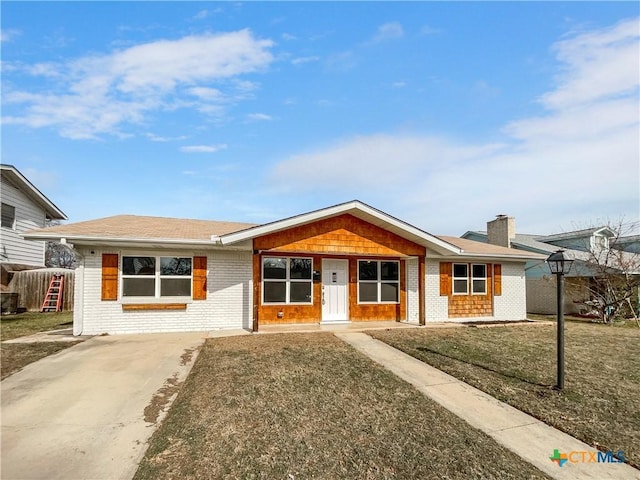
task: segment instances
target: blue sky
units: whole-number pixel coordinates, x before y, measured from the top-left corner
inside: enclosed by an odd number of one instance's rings
[[[124,213],[262,223],[357,198],[430,232],[455,235],[481,228],[499,212],[515,216],[519,233],[554,233],[620,219],[636,222],[640,216],[639,7],[637,2],[445,2],[174,2],[2,2],[2,162],[15,165],[75,221]]]

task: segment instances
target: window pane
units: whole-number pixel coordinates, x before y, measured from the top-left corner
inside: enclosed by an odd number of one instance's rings
[[[161,275],[176,276],[191,275],[191,258],[169,257],[161,257],[160,262],[160,271]]]
[[[155,296],[155,278],[123,278],[123,289],[122,296]]]
[[[2,203],[1,206],[1,227],[14,228],[15,214],[15,207]]]
[[[359,261],[359,280],[378,280],[378,262],[374,261]]]
[[[278,258],[268,257],[263,259],[263,272],[264,278],[269,279],[286,279],[286,272],[287,262],[286,258]]]
[[[155,275],[155,257],[123,257],[123,263],[122,267],[123,271],[123,275]]]
[[[454,293],[464,293],[462,294],[468,293],[467,286],[467,281],[466,279],[464,280],[454,280],[453,284],[454,288]]]
[[[312,279],[312,259],[295,258],[290,258],[290,279]]]
[[[295,303],[312,303],[312,282],[290,282],[290,302]]]
[[[286,282],[263,282],[264,294],[264,303],[282,303],[286,302]]]
[[[472,267],[472,271],[473,277],[479,278],[483,278],[486,277],[486,265],[482,264],[474,264]]]
[[[381,262],[381,280],[399,280],[399,262]]]
[[[399,283],[381,283],[381,301],[386,302],[398,302],[399,298]]]
[[[467,267],[469,267],[465,264],[454,264],[453,267],[453,273],[454,277],[467,277]]]
[[[484,280],[473,280],[472,284],[473,288],[473,293],[486,293],[486,281]]]
[[[160,296],[191,296],[191,279],[161,279],[161,289]]]
[[[358,287],[359,289],[359,302],[378,302],[378,283],[359,283]]]

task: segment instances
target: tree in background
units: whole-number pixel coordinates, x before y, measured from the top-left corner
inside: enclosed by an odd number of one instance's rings
[[[595,311],[602,322],[611,323],[616,319],[634,318],[640,327],[638,316],[640,289],[640,236],[636,232],[638,228],[638,222],[626,223],[621,220],[614,224],[610,222],[606,225],[608,235],[591,237],[588,244],[576,255],[576,267],[582,270],[580,277],[574,277],[568,282],[569,288],[580,289],[583,293],[583,300],[577,302]]]
[[[78,264],[78,257],[76,251],[68,245],[57,242],[49,241],[46,242],[45,255],[45,266],[50,267],[70,269],[75,269]],[[48,227],[58,225],[61,223],[56,220],[48,220],[46,226]]]

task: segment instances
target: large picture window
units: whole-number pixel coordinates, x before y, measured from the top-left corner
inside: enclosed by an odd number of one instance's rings
[[[192,282],[192,257],[163,257],[141,256],[122,256],[122,297],[150,297],[154,298],[167,297],[190,297]]]
[[[262,274],[263,282],[263,303],[267,304],[271,303],[276,304],[312,304],[312,277],[313,267],[311,258],[287,257],[265,257],[262,262],[263,270]]]
[[[453,264],[453,293],[456,295],[468,295],[471,288],[471,294],[478,295],[486,295],[487,291],[487,266],[484,264]]]
[[[398,261],[380,261],[358,260],[358,303],[399,303],[400,278],[400,270]]]

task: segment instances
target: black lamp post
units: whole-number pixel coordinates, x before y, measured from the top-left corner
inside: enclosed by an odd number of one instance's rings
[[[567,259],[564,255],[564,250],[559,250],[549,256],[546,261],[548,264],[552,274],[555,274],[557,278],[557,388],[561,390],[564,388],[564,285],[563,276],[568,273],[574,260]]]

